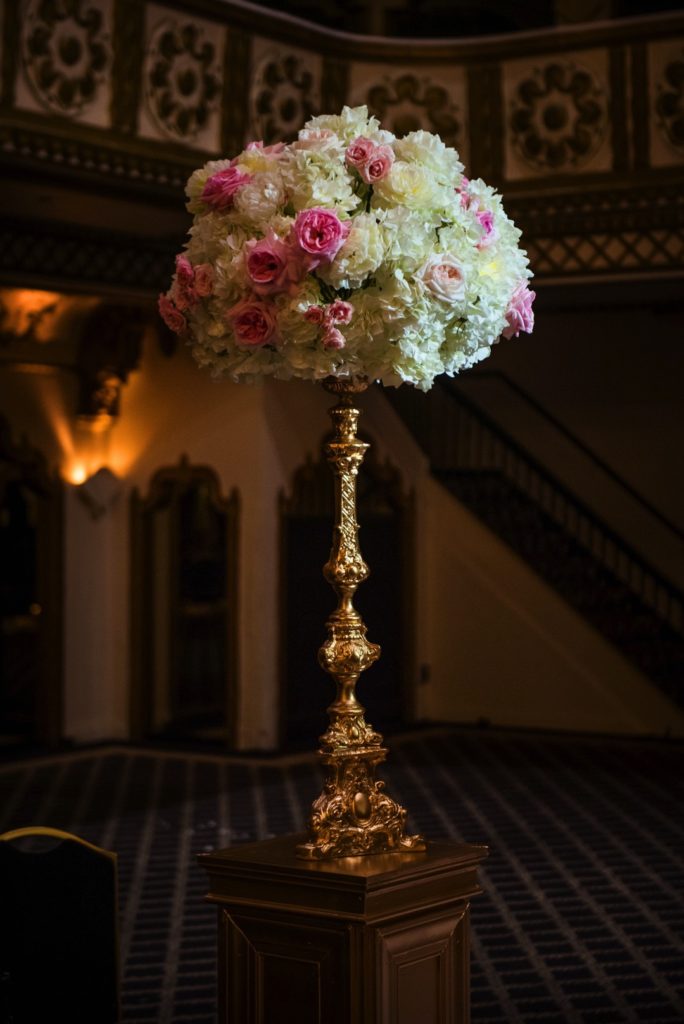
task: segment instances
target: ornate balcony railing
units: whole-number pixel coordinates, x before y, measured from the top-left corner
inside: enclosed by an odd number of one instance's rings
[[[190,170],[207,157],[235,153],[249,136],[272,141],[290,136],[309,115],[363,102],[399,134],[423,126],[458,147],[470,176],[482,176],[505,191],[508,209],[522,229],[538,281],[680,273],[684,268],[684,128],[684,12],[478,39],[411,41],[341,34],[234,0],[198,0],[190,6],[177,0],[81,0],[77,3],[10,0],[0,5],[3,18],[0,113],[0,150],[5,179],[42,178],[155,203],[161,212],[177,208],[179,192]],[[5,189],[5,209],[16,217],[5,229],[6,256],[0,260],[0,272],[6,280],[19,260],[25,273],[54,277],[54,245],[51,265],[31,235],[17,248],[22,225],[41,211],[17,208],[14,191]],[[134,278],[152,289],[168,275],[168,263],[158,264],[169,245],[148,248],[148,272]],[[117,278],[126,284],[127,262],[122,258]],[[178,225],[169,223],[167,234],[178,237]],[[64,222],[78,222],[78,214],[61,216]],[[59,269],[69,277],[68,258]]]

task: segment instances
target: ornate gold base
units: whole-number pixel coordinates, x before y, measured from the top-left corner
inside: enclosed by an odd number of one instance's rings
[[[355,689],[360,673],[379,659],[380,647],[366,640],[366,628],[352,603],[357,586],[369,576],[369,570],[360,553],[356,515],[356,476],[368,446],[356,437],[359,410],[352,405],[353,395],[367,388],[367,381],[343,381],[334,379],[323,383],[326,389],[340,396],[339,403],[330,411],[336,433],[325,449],[335,474],[336,494],[336,516],[332,550],[323,571],[338,596],[338,606],[327,622],[328,638],[319,651],[319,663],[337,682],[337,698],[329,708],[330,725],[322,737],[320,755],[327,772],[325,788],[313,805],[309,826],[309,841],[297,847],[297,856],[307,859],[324,859],[394,852],[417,852],[426,849],[422,836],[405,834],[406,811],[385,793],[383,782],[375,779],[376,768],[387,756],[381,737],[365,721],[363,708],[356,698]]]

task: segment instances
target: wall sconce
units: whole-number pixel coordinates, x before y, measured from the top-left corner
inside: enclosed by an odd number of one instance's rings
[[[94,520],[101,518],[113,504],[120,493],[122,488],[122,481],[107,467],[101,467],[82,483],[75,486],[74,490],[79,499],[85,504]]]

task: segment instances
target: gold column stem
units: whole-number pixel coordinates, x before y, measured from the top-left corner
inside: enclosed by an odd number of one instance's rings
[[[335,519],[332,548],[323,572],[338,597],[337,607],[327,620],[328,637],[319,651],[319,663],[335,679],[337,691],[335,699],[328,709],[329,725],[321,740],[320,756],[327,775],[324,789],[313,805],[309,825],[309,840],[297,848],[298,856],[308,859],[323,859],[349,856],[425,850],[423,837],[405,834],[406,811],[384,792],[384,782],[375,779],[376,767],[387,757],[382,738],[365,720],[363,706],[357,701],[355,689],[360,674],[379,658],[380,648],[366,639],[366,628],[352,602],[356,589],[369,575],[369,570],[360,553],[356,512],[356,478],[368,445],[356,437],[359,410],[354,404],[354,395],[366,389],[368,382],[328,379],[323,386],[340,399],[330,411],[335,434],[326,447],[326,455],[335,475]]]

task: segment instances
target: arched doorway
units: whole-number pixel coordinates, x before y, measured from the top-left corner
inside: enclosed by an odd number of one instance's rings
[[[7,422],[0,417],[0,743],[3,747],[25,745],[56,746],[62,734],[62,641],[63,487],[59,478],[50,474],[42,454],[25,442],[15,445]]]
[[[281,743],[293,746],[313,746],[327,725],[326,709],[334,695],[334,683],[318,665],[317,652],[325,637],[325,620],[335,607],[335,595],[321,573],[331,547],[334,506],[333,475],[321,448],[319,460],[310,459],[294,473],[290,496],[280,495],[281,560],[280,628],[281,640]],[[414,668],[414,533],[413,494],[403,492],[399,471],[388,462],[379,462],[371,445],[357,477],[357,498],[360,547],[372,574],[359,589],[354,602],[367,625],[369,640],[381,644],[382,658],[359,679],[358,695],[367,712],[367,720],[381,732],[396,730],[412,719]]]
[[[151,480],[149,495],[143,499],[136,489],[131,497],[132,581],[132,734],[137,737],[215,742],[232,746],[236,713],[237,671],[237,556],[238,498],[236,490],[226,499],[222,498],[217,474],[208,466],[191,465],[184,457],[177,466],[161,468]]]

